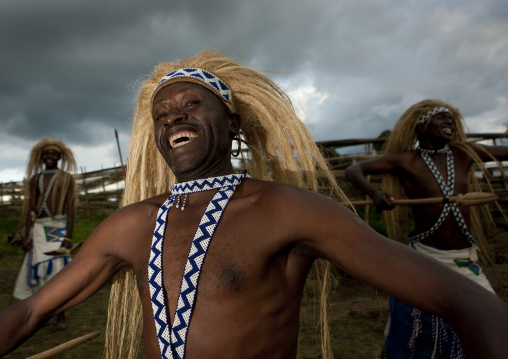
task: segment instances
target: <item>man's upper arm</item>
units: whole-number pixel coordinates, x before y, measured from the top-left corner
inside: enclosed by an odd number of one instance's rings
[[[395,171],[400,165],[401,159],[401,154],[395,153],[390,153],[375,159],[359,162],[357,165],[362,171],[365,175],[381,174]]]
[[[493,161],[493,157],[499,161],[508,161],[508,146],[489,146],[477,144],[472,144],[468,143],[468,145],[474,149],[478,155],[484,162]]]
[[[311,252],[326,259],[355,277],[410,305],[439,316],[450,322],[467,345],[466,350],[474,357],[480,357],[485,352],[489,353],[486,357],[504,358],[506,351],[506,329],[501,329],[507,326],[506,305],[496,296],[460,274],[446,267],[434,259],[378,234],[357,216],[341,205],[323,196],[303,193],[296,201],[285,201],[285,205],[291,208],[290,218],[284,218],[288,226],[295,227],[295,233],[304,246],[308,246]],[[491,339],[492,333],[499,334],[495,339]]]
[[[440,293],[444,291],[440,286],[455,278],[450,272],[442,273],[441,265],[435,265],[434,261],[401,244],[384,237],[375,231],[350,210],[330,199],[320,195],[304,195],[305,199],[292,204],[294,218],[291,223],[299,233],[303,245],[307,246],[311,252],[323,258],[357,278],[385,292],[411,304],[419,303],[426,310],[441,313],[444,308],[433,298],[429,298],[429,293]],[[417,289],[414,285],[415,281],[420,284]]]

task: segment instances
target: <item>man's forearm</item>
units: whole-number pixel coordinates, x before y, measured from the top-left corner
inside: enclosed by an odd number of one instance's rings
[[[478,358],[501,359],[506,358],[508,351],[508,305],[499,297],[489,292],[486,299],[480,302],[476,299],[477,297],[472,293],[467,299],[459,301],[455,304],[458,308],[451,313],[451,317],[447,319],[451,324],[459,336],[467,358]]]
[[[356,165],[352,165],[346,169],[345,174],[348,180],[358,189],[369,196],[369,197],[373,198],[380,189],[377,188],[368,181],[365,175],[360,167]]]
[[[20,345],[33,333],[38,329],[38,322],[31,316],[32,312],[29,307],[26,301],[20,301],[0,312],[0,357],[12,351]]]

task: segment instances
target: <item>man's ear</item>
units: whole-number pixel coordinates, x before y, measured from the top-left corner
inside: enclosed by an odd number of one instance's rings
[[[422,124],[417,124],[416,128],[416,132],[419,133],[421,133],[425,132],[426,128],[426,123]]]
[[[235,113],[229,113],[228,116],[230,124],[230,132],[232,135],[233,138],[235,136],[233,135],[239,134],[241,125],[241,119],[239,115]]]

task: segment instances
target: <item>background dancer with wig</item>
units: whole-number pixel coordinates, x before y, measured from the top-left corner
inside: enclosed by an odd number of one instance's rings
[[[71,241],[76,211],[76,184],[71,172],[76,172],[76,163],[72,152],[62,141],[51,139],[43,139],[33,147],[30,154],[25,183],[24,199],[20,223],[20,227],[17,231],[17,235],[25,252],[23,262],[14,287],[13,297],[19,300],[26,299],[38,290],[61,270],[71,259],[68,248],[72,247]],[[66,329],[65,314],[63,310],[57,316],[57,320],[53,328],[54,331]],[[57,167],[61,160],[61,168]],[[48,255],[48,253],[62,253]]]
[[[482,215],[492,222],[488,206],[472,207],[457,205],[452,203],[438,204],[413,205],[411,209],[415,223],[413,233],[404,233],[402,224],[410,221],[406,206],[393,206],[393,199],[406,197],[411,199],[437,197],[449,198],[472,191],[481,191],[478,181],[472,170],[472,164],[477,163],[488,181],[489,176],[485,171],[484,162],[508,160],[508,146],[488,146],[466,142],[463,119],[457,108],[438,100],[424,100],[410,107],[396,123],[386,145],[386,154],[376,159],[361,162],[346,169],[346,176],[358,188],[371,197],[375,206],[381,210],[385,210],[389,237],[398,240],[408,239],[410,247],[436,259],[452,269],[471,279],[493,293],[494,291],[484,273],[478,254],[479,244],[485,248],[485,238],[480,219]],[[386,333],[385,354],[386,358],[463,358],[463,353],[455,333],[447,322],[438,317],[420,311],[392,297],[390,301],[390,317]],[[381,190],[367,180],[367,175],[385,174]]]
[[[380,289],[427,311],[446,317],[458,330],[471,357],[503,358],[508,349],[508,306],[496,296],[428,258],[380,235],[341,203],[315,191],[326,189],[334,199],[348,202],[307,129],[298,118],[286,94],[264,75],[214,52],[206,51],[188,59],[158,65],[141,87],[135,113],[122,208],[107,219],[93,232],[69,265],[54,279],[33,296],[0,313],[0,354],[12,349],[33,333],[41,321],[88,298],[118,273],[112,293],[106,351],[109,358],[135,358],[142,332],[146,358],[296,358],[297,351],[300,305],[307,276],[316,263],[326,270],[324,259]],[[232,142],[235,150],[240,142],[248,152],[247,172],[234,170],[231,161]],[[333,357],[325,335],[323,358]]]

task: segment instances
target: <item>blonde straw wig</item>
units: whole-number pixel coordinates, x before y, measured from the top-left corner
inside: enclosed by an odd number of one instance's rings
[[[128,158],[125,189],[122,202],[122,207],[157,195],[170,192],[170,187],[176,180],[174,175],[157,149],[153,137],[153,122],[151,116],[151,109],[154,90],[163,77],[178,69],[189,68],[205,70],[222,80],[232,92],[231,107],[241,120],[241,136],[247,145],[246,154],[242,158],[242,164],[251,176],[258,179],[282,182],[316,191],[326,190],[327,195],[347,203],[346,197],[338,186],[332,173],[306,127],[298,117],[287,95],[269,78],[214,51],[204,51],[188,59],[159,64],[141,86],[134,114],[132,136]],[[134,275],[130,272],[117,276],[111,295],[109,315],[108,332],[109,336],[106,344],[107,356],[111,358],[135,358],[141,329],[141,313],[139,297],[137,293]],[[323,283],[322,293],[326,293],[328,265],[319,264],[326,270],[321,271],[318,282]],[[324,357],[329,357],[329,341],[325,339]],[[326,314],[323,308],[322,315],[324,324]]]
[[[471,156],[476,165],[471,167],[468,177],[468,191],[481,192],[480,184],[473,172],[475,168],[482,170],[484,176],[491,191],[493,190],[489,180],[490,174],[486,171],[482,161],[474,150],[466,144],[465,124],[462,116],[458,109],[440,100],[428,99],[417,103],[407,109],[397,121],[387,141],[386,148],[386,153],[405,152],[414,150],[418,140],[417,127],[423,115],[436,108],[443,107],[447,109],[452,116],[455,127],[454,137],[448,146],[459,148]],[[406,240],[409,230],[409,226],[404,227],[400,224],[409,222],[410,214],[407,206],[397,206],[394,210],[384,212],[389,237],[399,241]],[[471,232],[477,239],[485,259],[488,260],[488,254],[486,250],[486,240],[480,218],[484,217],[492,226],[494,221],[487,205],[471,207]],[[397,198],[403,198],[407,197],[398,178],[390,173],[383,177],[383,190]],[[501,209],[498,204],[498,209],[503,213]],[[428,125],[428,121],[422,125]]]

